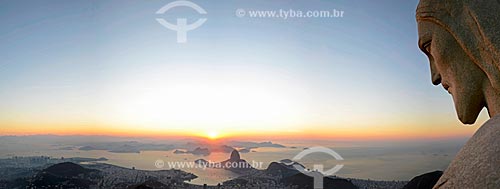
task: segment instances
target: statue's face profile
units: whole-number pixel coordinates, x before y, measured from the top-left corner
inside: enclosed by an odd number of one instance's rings
[[[427,56],[430,63],[432,84],[436,85],[440,84],[452,95],[458,117],[464,124],[471,124],[475,122],[480,112],[486,104],[484,92],[484,87],[488,81],[486,74],[478,67],[466,53],[453,36],[446,30],[442,27],[432,22],[424,21],[418,22],[419,47]]]

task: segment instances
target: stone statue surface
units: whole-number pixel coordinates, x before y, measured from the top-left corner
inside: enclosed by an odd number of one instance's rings
[[[500,0],[420,0],[416,13],[416,17],[418,25],[419,45],[420,49],[428,56],[431,70],[431,80],[434,85],[440,84],[452,95],[458,118],[465,124],[471,124],[475,122],[481,110],[486,107],[491,119],[481,126],[456,156],[437,183],[433,188],[470,188],[475,189],[500,188]]]

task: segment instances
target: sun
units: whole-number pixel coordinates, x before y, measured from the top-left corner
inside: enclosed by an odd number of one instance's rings
[[[219,133],[215,131],[210,131],[207,133],[207,137],[212,140],[214,140],[218,138],[219,137]]]

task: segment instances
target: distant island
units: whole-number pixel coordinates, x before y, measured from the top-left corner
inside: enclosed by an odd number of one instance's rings
[[[211,151],[207,148],[202,148],[199,147],[195,148],[195,149],[191,151],[183,150],[176,149],[176,150],[172,152],[175,154],[188,154],[199,155],[206,156],[210,155]]]
[[[233,150],[230,155],[229,159],[226,160],[221,162],[210,162],[206,160],[202,159],[195,160],[195,163],[202,166],[207,168],[226,169],[230,171],[242,174],[250,174],[256,171],[257,170],[245,160],[240,158],[240,154],[237,150]]]
[[[88,151],[95,150],[105,150],[109,152],[116,153],[140,153],[140,151],[166,151],[174,149],[174,145],[164,144],[146,143],[135,141],[125,141],[121,142],[103,142],[87,143],[81,144],[84,146],[79,147],[78,150]]]
[[[78,148],[69,146],[58,148],[61,150],[71,150],[76,149],[84,151],[103,150],[114,153],[139,153],[142,151],[164,151],[175,150],[171,153],[178,154],[190,154],[202,156],[207,156],[215,152],[229,153],[239,147],[241,153],[248,153],[257,148],[267,147],[270,148],[285,148],[285,146],[283,145],[270,142],[248,142],[230,141],[225,144],[221,144],[215,145],[200,141],[188,142],[184,144],[175,144],[147,143],[135,141],[124,141],[122,142],[105,142],[83,143]]]

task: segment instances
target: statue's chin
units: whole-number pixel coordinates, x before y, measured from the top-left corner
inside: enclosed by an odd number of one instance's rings
[[[460,121],[464,124],[474,124],[477,119],[477,116],[465,116],[458,114],[458,117]]]
[[[460,121],[464,124],[474,124],[476,121],[483,107],[484,107],[479,99],[471,98],[462,100],[456,99],[454,96],[454,102],[457,115]]]

